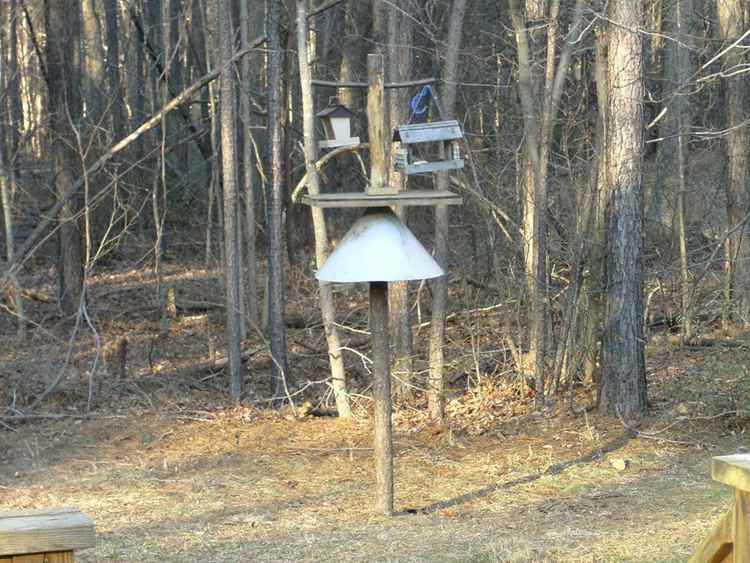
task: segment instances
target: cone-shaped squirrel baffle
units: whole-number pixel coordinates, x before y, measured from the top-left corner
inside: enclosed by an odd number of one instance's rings
[[[444,271],[411,232],[389,208],[370,208],[359,218],[316,274],[318,280],[326,282],[346,283],[380,281],[385,282],[429,279],[444,275]]]

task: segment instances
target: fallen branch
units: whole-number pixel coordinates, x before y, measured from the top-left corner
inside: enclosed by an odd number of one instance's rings
[[[229,365],[229,358],[220,358],[216,360],[197,363],[185,368],[162,372],[152,372],[152,376],[157,376],[161,378],[186,377],[191,377],[209,372],[220,371]],[[243,352],[240,357],[243,363],[247,362],[251,357],[266,349],[266,346],[264,345]]]

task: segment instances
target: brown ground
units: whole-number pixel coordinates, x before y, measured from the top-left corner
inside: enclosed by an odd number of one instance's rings
[[[372,481],[366,373],[354,381],[359,398],[356,422],[314,417],[295,418],[289,409],[278,413],[262,410],[269,385],[252,379],[269,361],[261,356],[250,359],[247,406],[232,408],[224,400],[226,375],[180,375],[179,368],[207,358],[205,330],[221,342],[221,326],[183,311],[166,340],[154,343],[158,322],[145,297],[114,302],[102,297],[118,280],[101,280],[100,326],[109,338],[126,332],[132,340],[128,381],[110,382],[101,373],[91,417],[84,417],[90,342],[84,339],[76,350],[74,370],[43,410],[70,416],[20,423],[5,419],[0,428],[0,510],[74,505],[96,519],[99,546],[79,554],[79,561],[535,561],[684,561],[729,505],[731,492],[709,480],[710,456],[741,451],[750,446],[745,435],[750,384],[746,372],[750,354],[743,338],[680,351],[657,339],[649,347],[649,373],[652,413],[640,428],[649,437],[632,437],[620,423],[590,414],[529,416],[527,399],[479,356],[485,342],[478,338],[465,371],[481,367],[483,382],[469,386],[461,379],[450,403],[447,429],[427,426],[418,400],[401,404],[397,412],[396,517],[389,519],[371,514]],[[45,378],[34,378],[34,370],[56,371],[69,327],[47,321],[50,336],[36,330],[31,346],[5,349],[0,356],[0,369],[7,374],[3,405],[24,404],[44,387]],[[319,327],[290,329],[291,348],[305,371],[291,382],[292,391],[325,376],[325,358],[309,351],[319,345]],[[498,323],[483,315],[473,326],[490,340]],[[363,304],[342,300],[352,326],[364,313]],[[451,375],[464,370],[462,348],[452,349]],[[194,276],[180,286],[178,304],[202,279]],[[450,342],[461,343],[461,329],[470,323],[449,330]],[[299,308],[301,318],[315,322],[312,306]],[[150,365],[146,356],[149,347],[155,348]]]

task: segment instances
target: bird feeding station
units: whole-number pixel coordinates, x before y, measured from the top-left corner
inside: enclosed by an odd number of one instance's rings
[[[394,131],[392,141],[399,144],[394,151],[394,167],[407,175],[449,171],[463,168],[465,162],[461,159],[459,143],[464,137],[458,122],[454,120],[444,120],[441,105],[433,87],[428,84],[423,87],[418,94],[413,97],[410,103],[411,114],[408,124],[397,127]],[[426,123],[430,103],[434,104],[440,117],[440,121]]]
[[[386,133],[384,88],[413,87],[415,83],[384,84],[383,56],[370,54],[368,58],[368,83],[338,83],[337,87],[364,87],[368,88],[367,101],[368,129],[370,149],[370,178],[364,192],[330,194],[307,194],[302,197],[302,203],[318,208],[357,207],[366,209],[315,275],[323,283],[348,283],[367,282],[369,286],[372,364],[375,411],[374,420],[374,456],[376,479],[376,509],[383,514],[392,515],[394,507],[393,449],[391,413],[392,407],[390,376],[390,343],[388,323],[388,282],[428,279],[445,275],[444,271],[388,206],[432,206],[462,204],[462,197],[448,191],[426,190],[399,191],[387,184],[387,145],[390,140]]]
[[[408,175],[448,171],[463,168],[464,163],[460,155],[459,141],[464,138],[457,120],[423,123],[400,126],[394,130],[393,140],[401,145],[395,149],[394,167]],[[446,155],[446,158],[439,155]]]
[[[359,137],[351,137],[351,121],[354,115],[346,106],[339,104],[333,104],[320,112],[316,115],[322,122],[327,139],[319,141],[318,145],[320,149],[325,149],[336,148],[346,146],[357,145],[360,141]]]

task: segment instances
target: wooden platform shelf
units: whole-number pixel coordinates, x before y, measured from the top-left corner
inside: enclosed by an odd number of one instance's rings
[[[399,193],[371,195],[363,192],[313,195],[307,194],[301,197],[302,203],[315,207],[326,208],[353,208],[380,207],[396,205],[409,206],[459,205],[463,203],[462,197],[454,193],[447,191],[419,190],[408,190]]]
[[[733,455],[714,457],[712,461],[712,478],[716,481],[734,488],[735,494],[734,505],[724,516],[709,537],[704,540],[691,558],[689,563],[750,563],[750,454]]]
[[[74,551],[95,546],[95,529],[93,520],[77,510],[70,508],[60,508],[35,511],[13,512],[0,512],[0,563],[73,563],[75,559]]]

